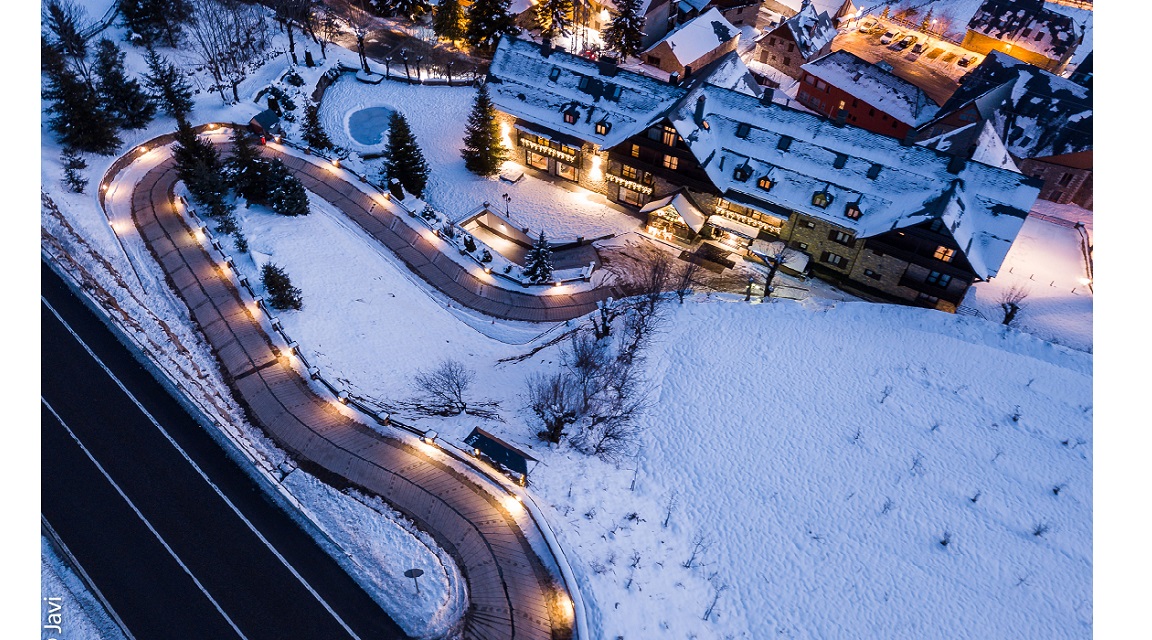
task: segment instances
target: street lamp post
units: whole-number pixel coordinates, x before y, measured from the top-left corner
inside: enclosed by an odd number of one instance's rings
[[[507,193],[503,193],[502,197],[506,204],[506,216],[510,221],[510,206],[511,196]]]

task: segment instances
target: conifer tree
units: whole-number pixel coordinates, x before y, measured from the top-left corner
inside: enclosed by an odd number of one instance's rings
[[[422,198],[427,181],[429,168],[405,117],[400,112],[393,112],[390,121],[390,126],[387,143],[384,153],[385,165],[384,170],[389,182],[396,179],[407,192]]]
[[[128,129],[139,129],[147,126],[156,113],[156,107],[142,88],[137,80],[127,76],[124,65],[125,54],[113,41],[102,37],[97,46],[94,70],[97,80],[96,88],[105,109],[117,119],[121,127]]]
[[[64,181],[68,188],[75,193],[83,193],[86,186],[87,180],[80,172],[88,167],[87,162],[80,156],[76,150],[70,147],[62,149],[61,160],[64,170]]]
[[[114,119],[107,113],[94,89],[70,68],[60,48],[51,44],[42,38],[41,66],[47,81],[41,96],[50,102],[47,108],[49,128],[55,133],[59,142],[80,151],[109,155],[121,144]]]
[[[496,111],[485,84],[480,86],[474,106],[468,120],[462,153],[467,169],[479,175],[489,176],[497,174],[505,157],[506,150],[500,139],[498,126],[496,120]]]
[[[466,19],[464,10],[459,0],[441,0],[436,7],[432,26],[435,33],[439,38],[454,42],[463,39],[466,33]]]
[[[265,204],[267,200],[268,186],[267,182],[268,162],[259,155],[246,129],[234,129],[231,140],[234,154],[226,161],[230,184],[235,192],[246,199],[249,204]]]
[[[642,0],[621,0],[618,4],[619,11],[613,12],[611,23],[601,33],[607,49],[616,53],[621,57],[621,62],[638,55],[642,49],[644,17],[641,13]]]
[[[527,255],[524,270],[524,275],[530,282],[538,284],[551,281],[553,271],[551,247],[542,229],[539,237]]]
[[[475,0],[468,11],[468,23],[465,36],[468,43],[484,52],[494,51],[502,35],[515,35],[519,30],[515,27],[513,17],[509,14],[510,6],[510,0]]]
[[[302,308],[302,292],[292,284],[289,276],[281,267],[270,262],[264,264],[261,270],[261,281],[269,297],[268,303],[275,309],[280,310],[294,309],[298,310]]]
[[[83,34],[86,18],[84,9],[70,0],[47,0],[42,11],[42,23],[51,37],[50,44],[59,51],[76,76],[92,87],[91,75],[86,61],[88,52],[87,41]]]
[[[305,106],[305,116],[302,128],[302,135],[305,142],[310,148],[318,150],[325,150],[333,148],[333,144],[320,123],[318,113],[318,106],[311,103]]]
[[[119,0],[119,7],[124,26],[138,36],[145,45],[150,46],[163,38],[169,47],[176,48],[179,37],[179,26],[190,18],[192,14],[191,6],[187,0]]]
[[[571,34],[574,5],[572,0],[542,0],[536,7],[536,21],[541,30],[541,36],[546,39],[551,39]]]
[[[193,107],[192,92],[190,87],[178,69],[171,63],[161,56],[153,49],[148,48],[146,58],[150,71],[145,76],[145,81],[151,91],[151,95],[167,114],[175,118],[178,122],[186,120]]]
[[[173,153],[178,177],[183,181],[194,200],[203,205],[205,215],[223,220],[231,216],[231,210],[227,203],[228,187],[223,171],[223,165],[215,148],[211,143],[200,138],[186,121],[178,124]]]
[[[310,207],[305,189],[300,181],[290,173],[286,166],[279,159],[270,159],[267,164],[267,204],[278,214],[288,216],[306,215],[310,213]]]

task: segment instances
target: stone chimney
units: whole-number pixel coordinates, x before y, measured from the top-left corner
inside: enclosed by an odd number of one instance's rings
[[[694,117],[695,121],[698,126],[702,126],[704,121],[706,97],[702,94],[697,99]]]

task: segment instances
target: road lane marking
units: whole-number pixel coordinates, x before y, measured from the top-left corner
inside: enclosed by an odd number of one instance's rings
[[[267,548],[351,637],[357,640],[361,640],[357,634],[351,629],[323,598],[244,515],[222,491],[176,442],[171,436],[147,410],[142,404],[101,360],[46,299],[42,296],[42,303],[48,308],[61,324],[148,420],[153,424],[175,449]]]
[[[70,427],[42,395],[41,402],[47,408],[94,465],[170,555],[193,581],[198,588],[239,636],[247,640],[247,638],[199,580],[186,565],[146,517],[136,506],[88,449]]]

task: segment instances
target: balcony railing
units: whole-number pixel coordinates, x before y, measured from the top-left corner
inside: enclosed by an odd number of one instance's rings
[[[561,160],[569,164],[575,164],[576,160],[576,156],[572,154],[568,154],[548,146],[543,145],[521,138],[519,143],[526,148],[534,152]]]
[[[606,174],[606,180],[620,185],[637,192],[647,195],[651,195],[653,192],[653,188],[612,174]]]

